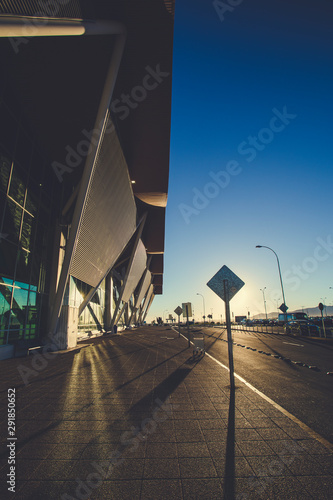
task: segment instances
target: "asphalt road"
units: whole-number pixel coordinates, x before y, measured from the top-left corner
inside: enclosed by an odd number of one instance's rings
[[[323,345],[318,342],[305,338],[283,335],[238,331],[233,331],[233,351],[235,372],[267,396],[280,405],[323,437],[333,443],[333,376],[326,373],[333,372],[333,345]],[[222,363],[228,366],[228,356],[227,331],[221,328],[205,328],[206,337],[206,351]]]

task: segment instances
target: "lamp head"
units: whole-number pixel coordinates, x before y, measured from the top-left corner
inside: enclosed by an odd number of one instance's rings
[[[262,248],[262,246],[260,245],[256,245],[256,248]]]

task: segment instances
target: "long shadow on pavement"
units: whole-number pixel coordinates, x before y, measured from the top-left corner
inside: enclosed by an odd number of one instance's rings
[[[224,493],[223,500],[233,500],[235,497],[235,387],[230,387],[230,400],[229,404],[228,425],[227,435],[226,454],[225,474]]]

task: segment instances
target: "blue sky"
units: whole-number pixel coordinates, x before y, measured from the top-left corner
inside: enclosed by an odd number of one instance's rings
[[[332,169],[332,63],[333,45],[331,28],[333,7],[329,1],[248,0],[217,2],[202,0],[177,0],[175,20],[170,178],[166,225],[165,262],[163,296],[156,296],[147,319],[170,314],[183,302],[192,302],[196,320],[204,313],[201,294],[205,297],[206,314],[212,314],[217,321],[224,312],[224,304],[205,284],[222,266],[227,264],[246,284],[231,302],[231,310],[236,315],[264,313],[263,296],[260,289],[265,288],[268,312],[273,311],[283,302],[275,254],[268,250],[254,248],[258,244],[273,248],[279,257],[284,283],[286,302],[290,310],[315,306],[324,298],[327,305],[333,304],[333,288]],[[222,3],[231,7],[223,13]]]

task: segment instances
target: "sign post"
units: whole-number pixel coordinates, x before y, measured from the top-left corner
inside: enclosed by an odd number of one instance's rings
[[[230,383],[231,391],[235,389],[234,380],[233,346],[232,339],[230,313],[230,301],[239,290],[246,284],[226,266],[223,266],[211,279],[206,285],[213,291],[225,302],[226,324],[227,328],[228,348],[229,369],[230,377]]]
[[[179,305],[174,311],[175,313],[178,317],[178,324],[179,338],[180,336],[180,315],[183,314],[183,310]]]
[[[323,315],[323,311],[324,307],[323,303],[319,303],[318,308],[319,306],[320,312],[321,310],[322,323],[324,335],[325,339],[326,337],[326,332],[324,320]]]
[[[234,380],[234,373],[233,352],[233,348],[231,328],[230,314],[229,291],[228,279],[223,279],[224,289],[224,294],[226,321],[227,330],[228,348],[229,371],[230,373],[230,386],[233,391],[235,387]]]
[[[186,316],[187,322],[187,327],[188,343],[188,347],[190,347],[190,342],[189,323],[189,317],[192,317],[192,304],[190,303],[182,303],[183,311],[183,315]]]

